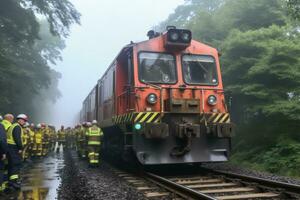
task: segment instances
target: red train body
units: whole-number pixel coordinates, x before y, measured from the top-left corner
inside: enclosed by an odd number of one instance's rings
[[[130,44],[124,47],[88,96],[84,101],[81,113],[81,122],[97,119],[105,134],[103,147],[104,152],[123,157],[125,160],[133,154],[143,165],[213,162],[227,161],[230,151],[230,139],[233,131],[233,127],[226,105],[218,54],[216,49],[191,39],[191,34],[190,30],[177,29],[173,27],[163,34],[150,32],[150,40]]]

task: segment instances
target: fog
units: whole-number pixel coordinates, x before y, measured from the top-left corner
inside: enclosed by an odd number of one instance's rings
[[[82,15],[81,22],[81,26],[73,26],[70,35],[66,41],[66,48],[63,52],[63,61],[52,67],[63,75],[59,84],[59,88],[63,96],[58,100],[49,114],[51,117],[50,123],[58,126],[62,124],[70,126],[75,124],[83,101],[90,91],[124,45],[128,44],[131,41],[137,42],[147,39],[146,34],[151,28],[167,18],[175,9],[180,4],[184,3],[184,0],[125,0],[114,0],[110,1],[98,0],[71,0]]]

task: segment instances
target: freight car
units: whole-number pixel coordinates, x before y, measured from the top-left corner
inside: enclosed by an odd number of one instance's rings
[[[227,161],[230,153],[231,143],[231,137],[233,133],[233,128],[225,101],[225,97],[223,88],[218,51],[214,48],[200,42],[193,40],[191,31],[174,27],[168,27],[165,33],[159,33],[152,31],[148,32],[149,40],[137,43],[131,43],[123,48],[87,97],[83,103],[83,107],[81,111],[81,122],[91,121],[96,118],[104,132],[103,150],[105,154],[115,157],[119,156],[126,160],[132,155],[143,165],[152,165],[190,163],[214,162]]]

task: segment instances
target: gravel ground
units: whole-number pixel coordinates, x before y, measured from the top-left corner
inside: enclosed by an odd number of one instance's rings
[[[219,170],[233,173],[245,175],[258,177],[261,178],[273,180],[289,183],[296,184],[300,185],[300,179],[293,178],[289,177],[280,176],[275,174],[270,174],[272,173],[258,171],[250,169],[243,168],[232,164],[226,163],[217,163],[213,164],[204,164],[201,166],[216,170]]]
[[[58,200],[86,200],[84,199],[92,200],[104,200],[141,200],[145,199],[143,194],[139,193],[124,180],[120,178],[110,170],[109,166],[104,163],[100,167],[96,168],[89,168],[86,162],[79,160],[78,159],[75,152],[66,152],[65,155],[65,163],[66,167],[60,172],[62,178],[62,182],[58,192]]]

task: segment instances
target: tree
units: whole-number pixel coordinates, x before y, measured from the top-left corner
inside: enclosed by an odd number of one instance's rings
[[[58,74],[50,68],[49,63],[56,64],[56,61],[61,59],[60,53],[64,46],[63,39],[69,35],[70,27],[73,23],[79,23],[80,15],[68,0],[62,0],[58,1],[54,0],[41,1],[31,0],[2,0],[0,3],[0,92],[0,109],[1,113],[11,112],[16,113],[24,112],[33,115],[34,113],[34,107],[32,103],[33,99],[39,95],[41,91],[44,91],[51,86],[55,86],[59,76],[54,74]],[[54,96],[48,96],[49,99],[57,98],[57,87]],[[46,20],[40,21],[41,17]]]
[[[300,123],[300,40],[299,26],[290,19],[292,18],[299,21],[299,0],[270,0],[266,1],[258,0],[244,0],[204,1],[190,0],[178,7],[172,15],[160,25],[173,24],[179,27],[192,29],[194,39],[207,43],[221,51],[222,55],[220,59],[224,86],[226,92],[230,91],[232,98],[231,118],[237,125],[237,133],[233,140],[236,160],[245,162],[245,160],[258,164],[267,170],[274,169],[271,165],[281,166],[288,160],[294,160],[295,156],[291,158],[290,154],[298,155],[300,139],[299,135]],[[300,161],[296,161],[293,171],[298,171]],[[272,158],[272,156],[288,156],[283,159],[278,157]],[[293,152],[285,155],[281,152]]]
[[[292,18],[299,21],[300,19],[300,1],[298,0],[287,0],[287,4],[288,10],[289,13]]]

